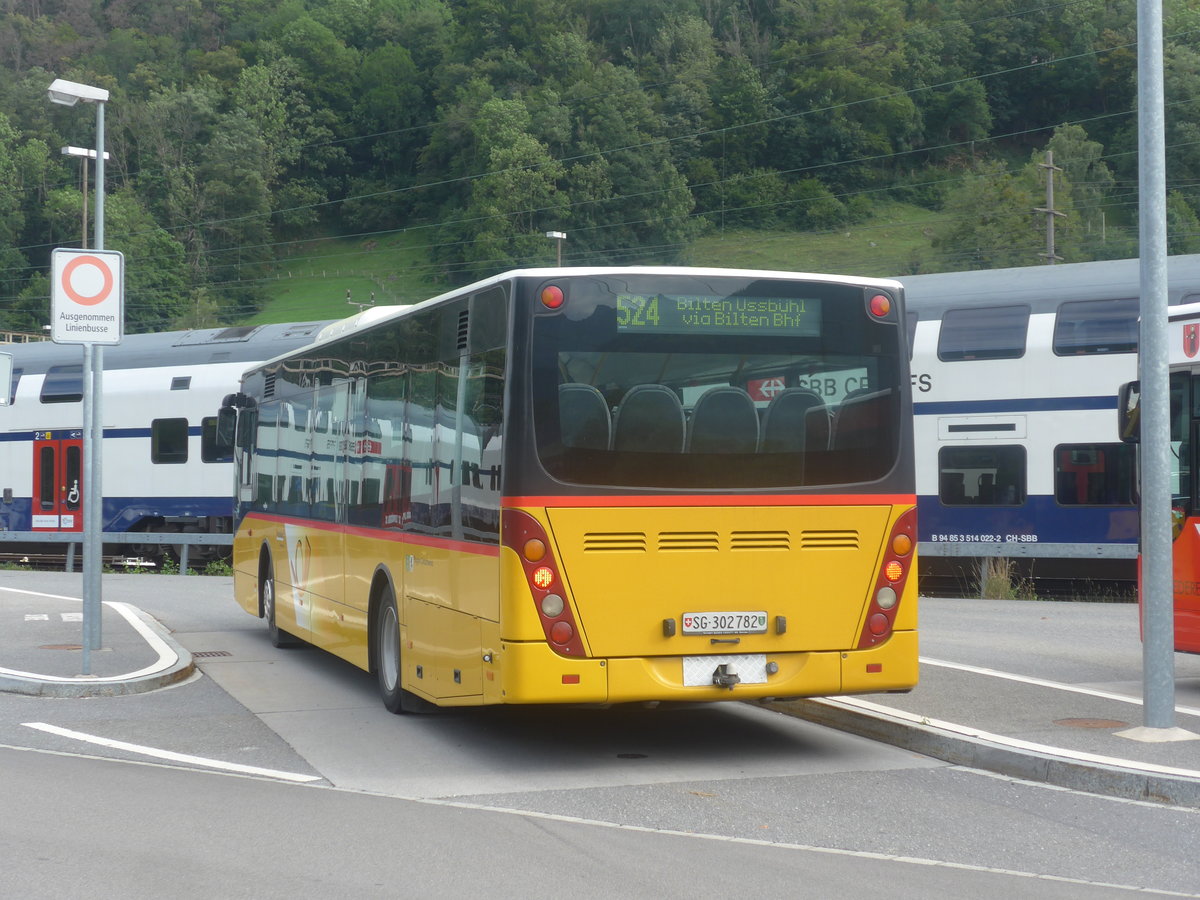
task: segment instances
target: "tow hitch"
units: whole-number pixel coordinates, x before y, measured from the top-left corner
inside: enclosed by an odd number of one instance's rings
[[[722,663],[716,667],[713,673],[712,683],[717,686],[724,687],[732,690],[734,686],[740,683],[741,679],[737,672],[734,664],[730,663]]]

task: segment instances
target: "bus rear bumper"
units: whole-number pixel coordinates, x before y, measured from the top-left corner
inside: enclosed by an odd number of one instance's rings
[[[715,684],[685,685],[683,657],[570,659],[559,656],[542,643],[505,643],[499,702],[509,704],[556,703],[603,704],[653,701],[676,702],[703,702],[901,691],[910,689],[917,683],[917,633],[896,631],[886,643],[867,650],[766,654],[766,662],[776,667],[761,683],[738,682],[729,687]],[[715,675],[718,666],[734,657],[715,655],[704,657],[701,666],[711,664]]]

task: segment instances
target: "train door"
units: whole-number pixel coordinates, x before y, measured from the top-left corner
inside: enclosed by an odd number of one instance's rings
[[[33,444],[33,491],[31,515],[31,530],[75,532],[82,531],[83,485],[83,447],[82,434],[78,429],[52,432],[35,432]]]

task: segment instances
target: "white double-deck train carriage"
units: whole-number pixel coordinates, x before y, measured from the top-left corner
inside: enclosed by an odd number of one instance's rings
[[[103,408],[103,532],[186,532],[229,533],[232,520],[233,469],[231,458],[216,451],[214,441],[216,413],[224,396],[237,390],[241,374],[248,365],[280,355],[314,341],[326,322],[249,326],[126,336],[121,344],[104,349]],[[0,407],[0,532],[82,531],[83,465],[81,346],[46,343],[0,345],[14,360],[7,404]],[[0,551],[13,550],[12,543],[0,542]],[[204,558],[198,548],[191,558]]]
[[[982,560],[994,556],[1021,561],[1021,570],[1039,579],[1134,580],[1137,549],[1136,468],[1132,445],[1119,443],[1115,402],[1120,384],[1136,378],[1139,268],[1137,259],[898,278],[905,286],[911,344],[920,548],[923,574],[974,582]],[[1172,257],[1169,262],[1169,301],[1171,305],[1200,300],[1200,255]]]

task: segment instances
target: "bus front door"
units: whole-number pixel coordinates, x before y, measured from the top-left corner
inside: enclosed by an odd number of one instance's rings
[[[35,432],[33,444],[33,492],[31,508],[31,530],[74,532],[82,531],[83,484],[83,450],[82,433],[78,429],[50,432]]]

